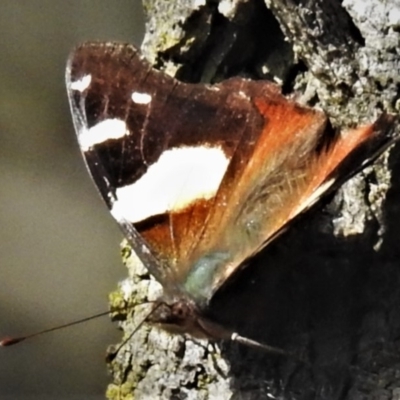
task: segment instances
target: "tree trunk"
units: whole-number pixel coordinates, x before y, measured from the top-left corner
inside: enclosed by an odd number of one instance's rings
[[[306,399],[400,399],[400,254],[398,221],[400,221],[398,165],[395,148],[343,186],[336,195],[296,222],[290,230],[264,251],[219,294],[214,305],[222,321],[244,335],[284,349],[308,360],[305,364],[290,356],[276,356],[232,343],[210,343],[180,336],[172,336],[145,323],[109,365],[114,381],[108,388],[108,399]],[[271,79],[279,82],[287,95],[295,94],[298,101],[323,109],[337,128],[373,121],[384,110],[397,113],[399,108],[400,76],[400,4],[394,0],[264,0],[179,1],[143,0],[147,15],[146,36],[141,50],[151,63],[182,80],[189,82],[217,82],[228,77],[239,75],[254,79]],[[161,290],[125,244],[123,258],[130,276],[112,296],[112,306],[128,306],[126,315],[118,316],[126,336],[144,317],[144,306],[136,305],[132,318],[131,306],[156,299]]]

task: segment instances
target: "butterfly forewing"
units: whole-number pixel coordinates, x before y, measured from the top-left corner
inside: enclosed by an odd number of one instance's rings
[[[132,45],[89,43],[77,48],[71,55],[67,70],[67,86],[73,116],[80,146],[91,174],[95,182],[112,213],[128,236],[136,238],[135,231],[140,233],[139,245],[135,238],[134,248],[140,251],[147,245],[158,261],[158,266],[151,262],[150,270],[163,285],[168,286],[169,282],[183,281],[190,271],[192,250],[203,237],[205,224],[215,204],[215,196],[234,156],[241,154],[246,155],[247,143],[255,143],[263,120],[246,96],[229,86],[214,87],[181,83],[149,67]],[[240,89],[241,82],[232,85]]]

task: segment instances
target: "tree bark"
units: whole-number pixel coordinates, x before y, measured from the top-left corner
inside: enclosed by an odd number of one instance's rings
[[[398,243],[400,214],[400,195],[398,151],[393,150],[343,186],[336,195],[298,221],[288,232],[264,251],[218,295],[213,305],[222,322],[234,327],[242,334],[304,357],[309,363],[300,362],[294,357],[280,357],[231,343],[210,343],[167,334],[145,323],[109,365],[114,381],[109,386],[107,395],[109,399],[329,399],[400,399],[400,247]],[[228,77],[239,75],[254,79],[270,79],[280,82],[285,93],[296,97],[298,101],[324,109],[335,127],[345,127],[373,121],[383,110],[398,113],[400,85],[400,4],[394,0],[318,0],[255,0],[187,1],[143,0],[147,16],[146,35],[142,48],[143,53],[154,65],[179,79],[190,82],[217,82]],[[112,306],[127,306],[127,313],[118,316],[126,337],[143,318],[146,312],[142,302],[155,300],[161,290],[160,285],[152,279],[125,243],[122,257],[129,270],[129,277],[112,296]]]

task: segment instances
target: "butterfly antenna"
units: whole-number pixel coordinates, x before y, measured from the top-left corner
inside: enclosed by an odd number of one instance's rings
[[[57,326],[43,330],[30,334],[24,336],[16,337],[6,337],[0,340],[0,346],[5,347],[17,344],[21,342],[44,334],[62,329],[86,322],[109,314],[115,310],[111,311],[108,311],[100,313],[71,322],[70,322]]]
[[[143,324],[147,322],[149,317],[164,303],[156,303],[156,305],[139,323],[129,335],[117,348],[117,349],[111,352],[107,355],[106,359],[108,362],[112,362],[116,357],[120,351],[131,339],[143,325]]]

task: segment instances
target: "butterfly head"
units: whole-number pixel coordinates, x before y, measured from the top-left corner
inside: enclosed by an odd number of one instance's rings
[[[230,339],[231,333],[206,317],[202,311],[192,301],[182,298],[173,302],[168,303],[161,299],[156,303],[151,314],[147,317],[146,321],[174,334],[187,334],[199,339]]]

